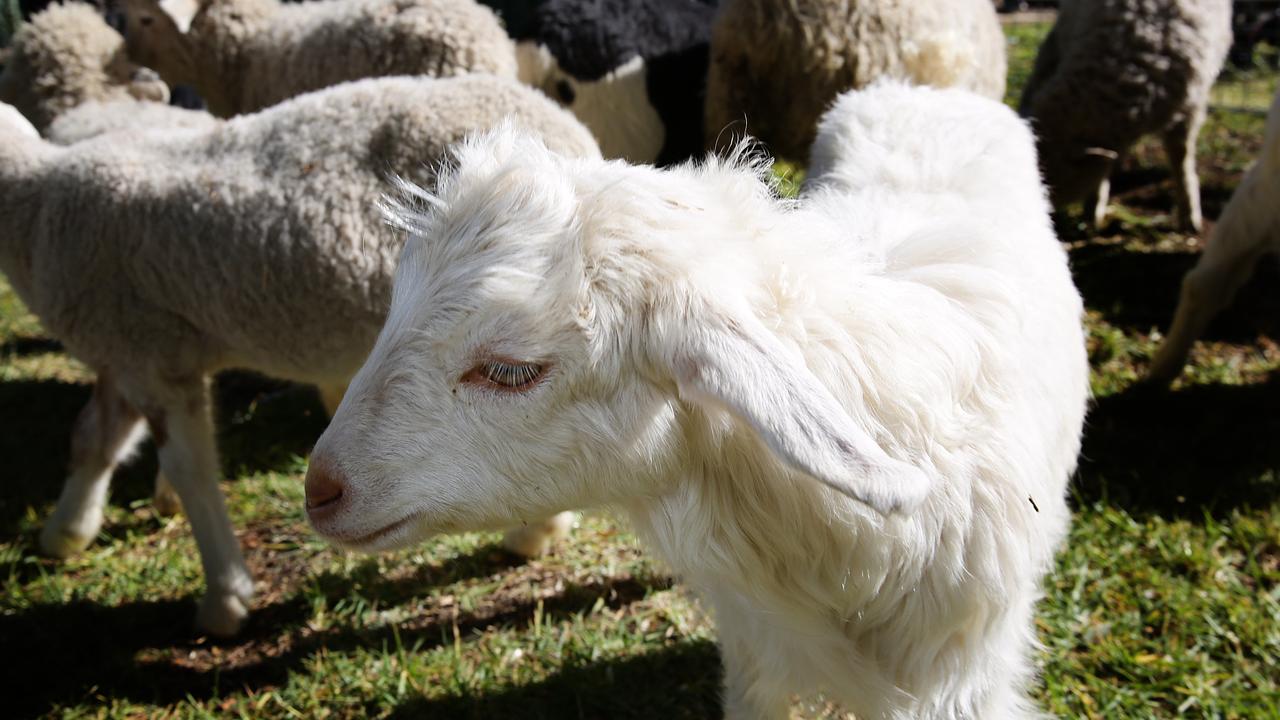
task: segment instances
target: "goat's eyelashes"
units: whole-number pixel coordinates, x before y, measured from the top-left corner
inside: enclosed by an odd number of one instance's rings
[[[478,364],[461,378],[462,383],[504,392],[522,392],[533,388],[545,375],[546,367],[542,364],[500,360],[488,360]]]

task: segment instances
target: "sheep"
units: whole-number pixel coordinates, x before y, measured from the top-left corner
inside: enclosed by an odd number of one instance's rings
[[[375,205],[389,172],[430,182],[423,169],[463,136],[512,117],[536,130],[556,150],[577,156],[600,157],[589,132],[568,113],[537,92],[510,80],[476,75],[438,80],[400,77],[363,80],[305,95],[261,113],[218,123],[208,129],[144,133],[131,144],[117,132],[63,147],[29,139],[30,131],[5,116],[0,124],[0,202],[6,222],[0,241],[0,265],[18,295],[54,337],[98,374],[93,396],[75,424],[69,478],[40,538],[43,551],[59,558],[84,548],[98,532],[111,472],[148,429],[158,449],[161,470],[176,489],[196,536],[208,585],[197,615],[199,626],[212,634],[233,635],[246,615],[253,588],[216,484],[217,461],[209,408],[208,377],[224,367],[238,367],[317,385],[331,408],[369,350],[384,320],[401,236],[385,225]],[[527,532],[517,539],[532,546]]]
[[[1239,288],[1247,281],[1260,258],[1266,254],[1280,252],[1280,211],[1275,204],[1280,192],[1280,92],[1269,109],[1263,149],[1260,157],[1238,186],[1213,228],[1201,258],[1183,280],[1180,297],[1168,335],[1153,359],[1148,375],[1150,381],[1167,385],[1181,373],[1192,344],[1204,331],[1215,314],[1228,305]]]
[[[1227,0],[1076,0],[1063,4],[1055,24],[1040,49],[1020,102],[1020,113],[1033,120],[1043,170],[1055,207],[1083,201],[1085,221],[1097,226],[1104,223],[1109,193],[1108,177],[1128,149],[1144,134],[1159,133],[1173,170],[1178,227],[1198,233],[1202,226],[1198,179],[1195,163],[1195,142],[1206,113],[1210,90],[1221,68],[1231,42],[1231,3]]]
[[[732,718],[785,718],[788,695],[820,686],[860,718],[1012,718],[1032,715],[1024,690],[1034,667],[1033,605],[1070,519],[1063,493],[1075,463],[1089,388],[1081,303],[1050,221],[1030,131],[1009,107],[967,92],[886,84],[843,95],[822,121],[814,153],[825,163],[795,206],[773,196],[765,160],[717,160],[665,170],[557,157],[521,133],[503,128],[463,145],[433,193],[412,189],[393,216],[412,233],[399,262],[388,323],[313,452],[305,483],[309,520],[321,536],[344,547],[371,552],[403,546],[438,532],[497,526],[571,507],[614,506],[713,607],[726,671],[725,713]]]
[[[191,110],[151,101],[135,100],[118,100],[109,102],[91,101],[60,114],[46,130],[45,135],[50,142],[61,145],[67,145],[110,132],[124,131],[143,132],[162,129],[171,130],[207,130],[222,122],[206,112]]]
[[[16,107],[38,130],[43,131],[61,113],[89,101],[109,101],[135,98],[163,103],[168,102],[168,88],[154,73],[130,62],[126,56],[123,38],[109,26],[93,7],[83,3],[50,5],[22,25],[14,37],[9,58],[0,77],[0,102]]]
[[[713,23],[705,107],[706,144],[712,149],[729,149],[744,132],[765,142],[773,154],[804,162],[815,135],[817,122],[841,90],[862,87],[879,78],[895,78],[933,86],[966,88],[995,99],[1003,97],[1006,71],[1005,39],[992,3],[988,0],[724,0]]]
[[[493,0],[517,45],[521,81],[539,88],[569,108],[594,134],[605,156],[640,163],[673,164],[702,153],[702,111],[714,4],[703,0],[548,0],[517,9]]]
[[[485,73],[515,79],[517,71],[514,47],[492,11],[469,0],[333,0],[286,5],[277,0],[204,0],[185,34],[155,0],[123,0],[126,46],[132,60],[155,70],[170,86],[189,85],[204,99],[210,112],[221,118],[260,110],[301,93],[360,78],[405,74],[444,77],[473,72]]]

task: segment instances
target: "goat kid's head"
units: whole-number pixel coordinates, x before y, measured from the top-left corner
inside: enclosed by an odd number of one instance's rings
[[[390,315],[378,341],[315,449],[307,479],[308,511],[315,529],[340,545],[372,551],[410,544],[434,533],[508,526],[564,510],[658,494],[693,453],[680,429],[694,417],[732,418],[764,441],[783,464],[885,513],[907,509],[922,500],[927,482],[918,470],[885,454],[806,367],[798,350],[772,333],[751,308],[761,268],[751,261],[752,245],[784,217],[757,168],[717,164],[664,171],[612,162],[563,159],[509,126],[468,141],[455,151],[454,168],[443,171],[435,195],[414,191],[416,210],[397,206],[392,216],[411,233],[398,267]]]

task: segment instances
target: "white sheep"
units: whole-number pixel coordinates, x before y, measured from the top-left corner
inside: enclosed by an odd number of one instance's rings
[[[203,0],[185,33],[155,0],[123,0],[128,53],[134,61],[156,70],[169,85],[190,85],[202,96],[212,114],[221,117],[256,111],[302,93],[361,78],[396,75],[424,75],[444,77],[476,71],[515,79],[517,67],[514,45],[491,10],[470,0],[333,0],[288,4],[275,0]]]
[[[1183,279],[1180,299],[1167,337],[1156,354],[1148,374],[1150,380],[1168,384],[1181,373],[1192,345],[1203,332],[1215,314],[1228,305],[1238,290],[1250,277],[1257,263],[1264,255],[1280,252],[1280,138],[1280,93],[1277,93],[1268,114],[1265,138],[1261,155],[1234,192],[1213,229],[1197,264]]]
[[[1087,222],[1102,224],[1109,197],[1109,176],[1129,148],[1144,134],[1159,133],[1172,168],[1179,225],[1188,230],[1200,231],[1201,215],[1195,143],[1206,112],[1210,92],[1231,43],[1231,4],[1229,0],[1075,0],[1063,3],[1055,25],[1041,47],[1020,103],[1020,112],[1033,120],[1043,172],[1055,206],[1082,201]]]
[[[412,232],[399,264],[388,322],[313,454],[306,482],[310,520],[319,533],[344,546],[371,551],[407,545],[435,533],[502,525],[572,507],[610,505],[624,510],[636,528],[714,607],[727,676],[726,713],[731,718],[783,718],[790,693],[822,688],[860,718],[1013,718],[1033,715],[1025,690],[1034,669],[1033,606],[1070,519],[1063,493],[1076,462],[1088,389],[1081,302],[1052,229],[1029,130],[1010,108],[963,91],[886,85],[844,95],[823,120],[814,154],[824,163],[797,206],[774,197],[763,162],[719,161],[667,170],[557,157],[521,133],[503,130],[464,144],[434,193],[415,191],[422,207],[395,215]]]
[[[161,470],[179,493],[200,549],[208,586],[197,617],[201,627],[215,634],[233,634],[245,616],[253,588],[218,490],[216,454],[209,407],[208,377],[221,368],[238,367],[318,385],[331,407],[364,359],[384,321],[402,235],[386,226],[376,204],[390,172],[430,182],[423,169],[440,159],[447,145],[510,118],[531,128],[558,150],[576,156],[600,157],[588,130],[544,96],[511,80],[477,75],[447,79],[383,78],[346,84],[298,98],[261,113],[214,124],[210,129],[143,133],[130,143],[117,132],[63,148],[30,138],[32,127],[8,117],[0,118],[0,201],[6,226],[0,237],[0,268],[48,331],[99,375],[92,399],[75,424],[70,475],[40,538],[44,551],[61,557],[87,546],[99,529],[111,472],[149,427],[158,449]]]
[[[0,79],[0,102],[15,106],[41,132],[61,113],[90,101],[109,101],[136,98],[166,103],[169,90],[156,74],[130,62],[125,53],[123,38],[111,28],[93,7],[83,3],[53,4],[23,24],[13,38],[10,55]]]
[[[995,99],[1003,97],[1006,71],[1005,39],[991,0],[722,0],[712,31],[704,123],[708,146],[727,148],[744,132],[765,141],[773,153],[799,160],[806,158],[820,118],[841,91],[864,86],[880,78],[895,78],[930,86],[966,88]]]

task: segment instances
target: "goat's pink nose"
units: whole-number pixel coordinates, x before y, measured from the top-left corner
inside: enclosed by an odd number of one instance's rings
[[[322,459],[313,459],[308,469],[305,482],[305,504],[308,511],[312,512],[335,508],[344,495],[345,489],[345,479],[339,470]]]

